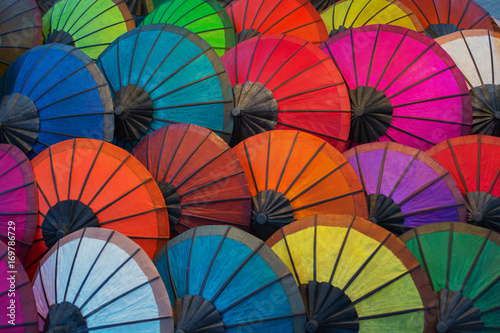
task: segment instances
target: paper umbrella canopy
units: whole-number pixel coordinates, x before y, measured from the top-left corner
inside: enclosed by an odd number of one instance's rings
[[[334,148],[326,142],[312,135],[297,131],[271,131],[248,138],[233,149],[240,161],[247,177],[252,197],[252,215],[250,227],[250,232],[260,238],[265,240],[280,228],[298,219],[311,215],[325,213],[343,213],[367,217],[366,202],[360,182],[355,172],[346,159]]]
[[[39,328],[41,332],[85,332],[99,330],[106,332],[173,332],[173,317],[167,292],[156,269],[146,253],[137,244],[118,232],[99,228],[85,228],[59,240],[40,262],[37,272],[32,282],[39,318]]]
[[[453,177],[459,188],[464,198],[466,204],[469,223],[500,231],[500,182],[498,182],[500,171],[500,138],[489,136],[477,135],[471,136],[459,137],[447,140],[426,151],[430,155],[448,170]]]
[[[367,199],[369,220],[381,226],[398,235],[409,229],[423,224],[450,221],[467,222],[467,214],[464,200],[452,176],[446,169],[424,152],[417,149],[390,142],[376,142],[355,147],[343,154],[356,172],[361,181]]]
[[[472,119],[472,109],[468,89],[462,74],[448,54],[433,40],[415,31],[396,26],[386,25],[371,25],[346,31],[328,40],[319,47],[335,61],[347,84],[351,101],[351,124],[350,139],[353,145],[378,141],[394,141],[405,145],[424,150],[448,138],[470,134],[470,126]]]
[[[167,240],[169,235],[168,218],[164,200],[156,182],[142,164],[124,150],[106,142],[88,139],[77,139],[66,141],[50,147],[31,162],[38,184],[39,210],[38,227],[29,257],[25,266],[31,276],[41,258],[64,236],[86,227],[97,227],[113,229],[122,233],[138,243],[151,258],[157,253]]]
[[[300,220],[286,226],[276,233],[266,242],[291,271],[296,280],[306,307],[308,321],[305,326],[306,332],[430,332],[435,324],[435,313],[434,296],[430,285],[420,264],[400,240],[390,232],[362,218],[348,215],[315,215]]]
[[[166,286],[173,307],[176,332],[234,333],[243,331],[264,332],[302,332],[305,321],[305,311],[297,286],[290,271],[265,243],[240,229],[228,226],[204,226],[191,229],[171,240],[153,260]]]
[[[496,264],[500,255],[500,236],[494,231],[471,225],[459,223],[437,223],[418,227],[399,237],[416,257],[424,268],[439,301],[438,310],[438,322],[435,329],[439,332],[479,332],[500,331],[500,266]]]

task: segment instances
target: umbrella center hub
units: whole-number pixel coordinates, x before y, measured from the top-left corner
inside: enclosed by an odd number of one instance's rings
[[[384,194],[371,194],[367,196],[367,203],[369,216],[368,220],[383,227],[397,235],[401,235],[405,229],[404,222],[405,220],[403,214],[399,205],[392,200],[394,199],[386,197]]]
[[[71,35],[63,30],[58,30],[54,29],[49,33],[47,37],[44,41],[43,44],[57,43],[64,44],[72,46],[75,46],[75,43],[73,39],[72,35]]]
[[[232,115],[235,117],[236,117],[240,116],[241,112],[242,111],[238,108],[234,108],[232,111]]]
[[[485,84],[473,87],[469,90],[471,99],[473,114],[474,114],[472,126],[472,134],[481,134],[495,136],[500,136],[500,84]]]
[[[69,302],[64,302],[60,303],[52,304],[49,309],[48,315],[47,315],[43,331],[46,332],[61,333],[79,331],[85,332],[89,330],[88,329],[86,320],[82,314],[81,310],[76,306]]]
[[[305,327],[307,332],[308,332],[312,333],[317,331],[319,328],[319,324],[317,320],[311,319],[312,320],[308,320]]]
[[[15,145],[22,150],[26,154],[30,154],[38,136],[40,126],[40,122],[37,109],[33,101],[29,97],[14,92],[13,94],[4,96],[1,101],[0,108],[0,143],[6,143]]]
[[[348,90],[351,104],[351,122],[350,141],[360,144],[368,143],[375,141],[385,134],[391,124],[393,115],[393,108],[389,99],[383,92],[371,87],[360,86],[355,89]]]
[[[115,137],[120,141],[130,143],[140,140],[147,132],[153,119],[153,113],[154,111],[153,102],[148,92],[145,91],[142,87],[130,84],[122,87],[119,91],[114,92],[114,101],[115,127]]]
[[[437,24],[432,24],[425,28],[425,31],[428,36],[434,39],[460,30],[456,25],[452,24],[439,23]]]
[[[439,303],[438,306],[438,322],[435,329],[440,333],[444,333],[448,332],[448,329],[462,326],[467,328],[472,331],[478,332],[484,330],[484,324],[481,319],[481,311],[476,307],[474,305],[471,299],[454,290],[442,289],[437,293]]]
[[[236,44],[237,44],[250,39],[257,36],[261,35],[261,34],[258,30],[254,29],[243,29],[241,32],[237,33],[236,34]]]
[[[500,111],[496,111],[495,113],[495,117],[496,119],[500,119]]]
[[[285,225],[294,221],[294,213],[293,208],[288,199],[282,193],[271,190],[261,191],[252,198],[252,212],[250,228],[250,232],[254,235],[264,240],[271,236],[272,234]]]
[[[42,234],[45,245],[49,248],[53,246],[58,240],[71,233],[87,227],[100,227],[97,217],[90,207],[77,200],[64,200],[51,207],[46,214],[42,223]]]
[[[172,184],[162,181],[157,182],[157,183],[164,198],[167,207],[170,225],[172,230],[179,221],[181,214],[182,207],[180,197],[175,187]]]
[[[498,217],[497,209],[500,207],[500,200],[491,194],[483,191],[477,191],[473,192],[468,192],[463,195],[467,210],[468,222],[472,224],[500,231],[497,221]]]
[[[194,296],[190,295],[186,295],[181,299],[176,299],[173,306],[173,312],[180,315],[174,317],[175,333],[190,333],[198,331],[202,327],[210,327],[214,329],[209,332],[225,332],[224,325],[221,314],[218,311],[214,305],[199,295]]]

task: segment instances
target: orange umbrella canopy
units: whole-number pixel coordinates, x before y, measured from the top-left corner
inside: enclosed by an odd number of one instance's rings
[[[31,276],[38,262],[61,237],[86,227],[99,227],[112,229],[123,233],[141,246],[151,258],[167,241],[169,234],[167,211],[162,195],[154,179],[138,160],[124,150],[104,141],[88,139],[75,139],[62,142],[50,147],[31,161],[38,184],[39,210],[38,227],[29,257],[25,266]]]
[[[225,8],[232,22],[237,35],[237,43],[241,42],[262,34],[286,34],[301,38],[317,45],[328,39],[328,33],[325,25],[317,11],[311,3],[307,0],[238,0],[232,2]]]
[[[266,239],[281,227],[296,220],[310,215],[326,213],[344,213],[367,217],[367,205],[361,184],[355,172],[346,159],[334,148],[325,141],[312,135],[297,131],[278,130],[260,134],[246,139],[233,149],[238,157],[247,176],[252,198],[252,214],[250,232],[261,238]]]

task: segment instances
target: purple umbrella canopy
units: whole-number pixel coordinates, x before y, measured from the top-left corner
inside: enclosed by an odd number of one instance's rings
[[[15,244],[13,247],[17,256],[22,263],[26,261],[34,238],[37,225],[38,199],[33,170],[29,160],[23,152],[15,146],[8,144],[0,144],[0,238],[4,243],[8,243],[9,238],[15,239]]]
[[[355,147],[345,152],[344,155],[355,170],[362,183],[366,197],[369,213],[369,220],[381,226],[398,235],[411,228],[430,223],[452,221],[467,222],[467,214],[465,204],[459,189],[452,177],[446,169],[424,152],[417,149],[390,142],[376,142]]]

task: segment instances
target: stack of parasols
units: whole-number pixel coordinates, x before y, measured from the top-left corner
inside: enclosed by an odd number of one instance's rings
[[[500,332],[500,12],[486,0],[283,0],[0,0],[0,314],[0,332],[159,332],[164,333],[309,332]]]

